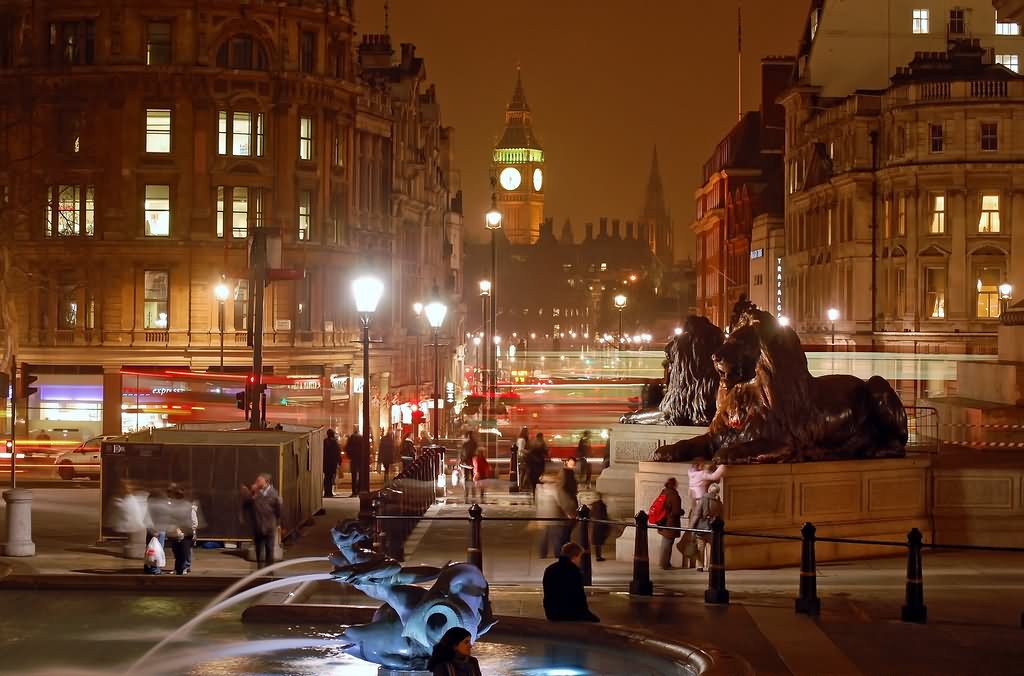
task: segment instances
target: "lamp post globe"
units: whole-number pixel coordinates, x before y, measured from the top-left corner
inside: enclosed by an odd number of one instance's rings
[[[224,275],[222,275],[220,280],[214,288],[214,296],[218,303],[218,324],[220,336],[220,371],[224,372],[224,357],[225,303],[229,297],[230,293],[230,289],[226,283]]]
[[[829,308],[827,311],[827,317],[831,324],[831,347],[832,351],[835,351],[835,322],[839,319],[840,315],[839,310],[835,308]]]
[[[424,313],[433,332],[434,363],[434,378],[431,415],[432,421],[432,437],[436,444],[439,432],[439,407],[438,403],[440,398],[439,389],[440,371],[438,331],[443,324],[448,308],[444,303],[435,299],[424,307]]]
[[[376,310],[384,291],[384,284],[379,278],[367,275],[354,279],[351,286],[362,329],[363,367],[363,384],[361,415],[363,442],[363,451],[357,470],[359,474],[358,489],[360,493],[369,492],[369,476],[370,436],[372,428],[370,424],[370,415],[369,338],[369,326],[371,317]]]

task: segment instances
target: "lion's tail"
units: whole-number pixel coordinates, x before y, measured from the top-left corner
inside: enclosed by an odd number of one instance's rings
[[[872,376],[866,383],[874,401],[875,407],[876,432],[880,441],[890,442],[898,441],[901,447],[905,446],[908,440],[908,421],[906,411],[900,398],[890,385],[887,380],[879,376]]]

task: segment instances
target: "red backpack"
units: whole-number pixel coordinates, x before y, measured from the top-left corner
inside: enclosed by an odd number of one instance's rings
[[[664,490],[655,499],[650,506],[648,513],[648,524],[658,524],[667,517],[667,510],[665,505],[666,497]]]

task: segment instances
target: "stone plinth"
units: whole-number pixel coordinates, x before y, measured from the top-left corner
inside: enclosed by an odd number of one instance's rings
[[[722,481],[726,530],[763,534],[799,535],[801,526],[808,521],[814,523],[819,537],[841,537],[904,541],[909,530],[915,526],[923,532],[926,542],[931,540],[932,528],[928,517],[930,460],[926,457],[897,459],[840,461],[783,464],[730,466]],[[731,569],[799,565],[801,543],[726,536],[726,566]],[[686,491],[688,463],[640,462],[635,478],[635,510],[647,510],[668,477],[677,477],[681,492]],[[837,560],[893,554],[892,550],[871,546],[817,543],[816,554],[819,561]],[[633,549],[633,529],[627,529],[616,542],[616,559],[631,560]],[[653,563],[661,537],[652,530],[649,534],[649,549]],[[679,555],[676,551],[673,560],[678,563]]]
[[[602,471],[597,481],[597,490],[601,493],[613,519],[629,519],[635,514],[634,499],[635,474],[640,461],[648,461],[659,446],[694,437],[706,433],[707,427],[697,427],[655,425],[615,424],[610,427],[609,440],[610,466]]]
[[[985,463],[976,458],[970,467],[936,467],[933,472],[933,515],[935,527],[935,542],[943,544],[968,544],[994,546],[1019,546],[1024,540],[1024,463],[1019,460]]]

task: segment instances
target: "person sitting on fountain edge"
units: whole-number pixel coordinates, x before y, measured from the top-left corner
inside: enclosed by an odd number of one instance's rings
[[[569,542],[562,546],[559,558],[545,570],[543,581],[543,603],[547,619],[554,622],[571,621],[600,622],[599,618],[590,611],[588,607],[580,566],[583,550],[579,543]]]

